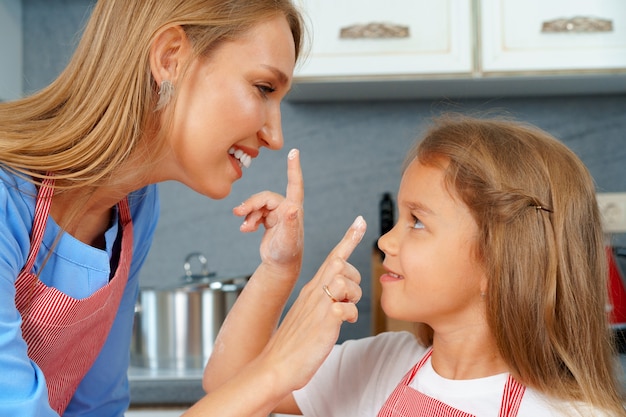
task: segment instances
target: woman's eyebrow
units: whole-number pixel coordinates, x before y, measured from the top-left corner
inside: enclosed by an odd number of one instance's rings
[[[273,73],[283,85],[287,85],[289,82],[289,78],[284,72],[273,66],[269,65],[263,65],[263,67],[267,69]]]

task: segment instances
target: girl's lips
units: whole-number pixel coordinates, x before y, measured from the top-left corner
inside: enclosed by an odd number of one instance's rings
[[[403,280],[402,276],[389,271],[380,276],[380,281],[383,282],[395,282]]]

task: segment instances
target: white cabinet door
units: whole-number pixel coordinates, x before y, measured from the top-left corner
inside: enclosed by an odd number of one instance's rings
[[[480,0],[480,14],[482,69],[485,73],[494,72],[529,72],[540,71],[605,70],[626,69],[626,0]]]
[[[472,58],[473,36],[471,0],[298,0],[304,12],[312,43],[308,45],[309,55],[296,70],[295,80],[335,77],[385,77],[403,75],[445,74],[467,74],[472,72],[473,65]]]
[[[0,101],[9,100],[19,98],[22,94],[22,9],[21,0],[0,0]]]

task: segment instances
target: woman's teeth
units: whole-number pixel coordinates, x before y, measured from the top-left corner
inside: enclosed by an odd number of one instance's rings
[[[240,149],[236,149],[233,147],[231,147],[228,152],[228,153],[232,155],[238,160],[240,167],[244,167],[249,168],[251,164],[252,158],[251,156],[250,156]]]

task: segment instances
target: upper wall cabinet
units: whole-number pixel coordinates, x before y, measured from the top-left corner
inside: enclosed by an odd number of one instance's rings
[[[296,77],[300,80],[328,77],[335,78],[360,76],[371,77],[425,74],[469,74],[472,70],[472,29],[470,0],[389,0],[385,1],[343,0],[299,0],[309,22],[310,36],[312,43],[308,45],[309,56],[297,70]]]
[[[360,99],[435,98],[449,97],[456,98],[532,95],[605,93],[626,92],[626,0],[390,0],[296,0],[304,12],[311,42],[305,50],[304,60],[295,68],[293,88],[287,99],[294,101]]]
[[[571,0],[561,1],[529,0],[480,0],[482,56],[482,71],[487,72],[563,71],[582,70],[626,70],[626,2],[622,0]]]
[[[2,57],[0,61],[0,101],[4,101],[19,98],[22,94],[22,52],[23,48],[22,43],[22,9],[21,0],[0,0],[0,57]]]

